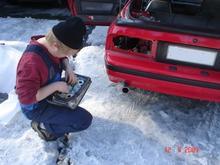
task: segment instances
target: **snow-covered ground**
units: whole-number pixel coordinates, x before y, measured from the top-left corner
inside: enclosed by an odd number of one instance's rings
[[[104,46],[107,27],[96,27],[88,39],[89,46],[82,49],[76,59],[76,72],[85,75],[92,77],[92,83],[80,105],[85,108],[93,114],[94,118],[93,122],[90,128],[85,131],[77,133],[73,133],[70,137],[70,145],[66,159],[69,159],[72,165],[111,165],[115,164],[120,165],[220,165],[220,109],[219,104],[171,96],[139,90],[133,90],[126,94],[121,93],[121,86],[114,84],[109,81],[105,72],[104,61]],[[46,143],[40,139],[37,135],[30,127],[30,122],[22,114],[17,107],[15,109],[16,115],[7,125],[3,124],[0,125],[0,165],[12,164],[21,165],[54,165],[58,154],[55,142]],[[13,89],[15,78],[15,68],[18,60],[28,41],[30,36],[34,34],[42,34],[59,21],[43,20],[39,20],[28,18],[21,19],[5,18],[0,18],[1,25],[0,28],[0,42],[6,45],[0,45],[0,57],[1,61],[0,70],[0,92],[10,92],[14,96]],[[3,112],[6,107],[0,105],[0,112]],[[194,153],[190,152],[194,146]]]

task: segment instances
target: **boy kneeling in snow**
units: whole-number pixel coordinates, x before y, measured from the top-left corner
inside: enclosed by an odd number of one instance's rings
[[[33,36],[22,56],[17,67],[16,88],[22,111],[28,119],[32,120],[31,125],[41,138],[47,141],[52,141],[71,132],[81,131],[86,129],[91,125],[92,115],[87,111],[79,106],[74,110],[70,110],[65,107],[60,107],[53,105],[47,103],[46,98],[53,93],[57,91],[61,92],[68,93],[68,83],[70,84],[75,83],[77,78],[69,64],[67,57],[76,54],[83,45],[83,37],[86,31],[85,25],[81,19],[77,17],[71,17],[65,21],[57,24],[52,29],[46,36]],[[61,80],[61,74],[63,68],[65,70],[67,83]]]

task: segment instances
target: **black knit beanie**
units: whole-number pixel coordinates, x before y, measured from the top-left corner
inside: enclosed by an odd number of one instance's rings
[[[63,43],[65,45],[73,49],[78,49],[82,47],[83,45],[83,36],[84,36],[86,32],[86,28],[81,18],[77,17],[70,17],[70,18],[63,22],[61,22],[56,25],[52,28],[52,30],[57,39]]]

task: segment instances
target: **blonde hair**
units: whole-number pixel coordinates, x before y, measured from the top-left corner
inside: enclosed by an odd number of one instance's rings
[[[57,42],[58,48],[59,50],[63,52],[67,52],[73,49],[71,49],[71,48],[67,46],[57,39],[52,30],[50,30],[45,36],[46,39],[49,44],[51,44],[55,42],[56,44]]]

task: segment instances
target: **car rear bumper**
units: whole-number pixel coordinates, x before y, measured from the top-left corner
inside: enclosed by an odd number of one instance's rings
[[[106,67],[108,75],[110,80],[116,83],[120,82],[124,82],[125,83],[129,86],[157,92],[162,93],[178,96],[196,99],[203,100],[213,101],[216,102],[220,102],[220,84],[201,81],[193,80],[171,76],[166,76],[164,75],[147,72],[126,68],[124,68],[108,64],[106,64]]]

